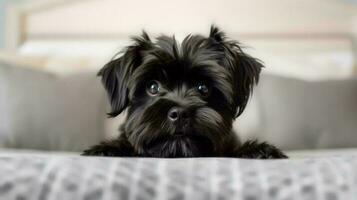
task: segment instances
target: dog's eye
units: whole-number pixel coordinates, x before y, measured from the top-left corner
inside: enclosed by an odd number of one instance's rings
[[[160,89],[160,85],[158,81],[150,81],[147,87],[147,91],[149,94],[154,96],[158,94]]]
[[[209,92],[209,90],[208,86],[202,83],[200,83],[199,85],[198,83],[197,89],[200,93],[200,94],[204,96],[208,96]]]

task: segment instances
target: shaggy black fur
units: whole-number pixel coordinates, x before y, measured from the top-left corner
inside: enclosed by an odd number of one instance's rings
[[[263,65],[256,59],[243,52],[238,42],[226,38],[224,33],[212,25],[209,37],[198,35],[189,35],[179,45],[174,37],[160,36],[153,42],[145,32],[139,37],[133,38],[134,44],[126,48],[119,58],[114,59],[103,67],[99,73],[110,100],[112,109],[108,116],[115,117],[127,109],[127,120],[121,127],[121,136],[116,140],[104,142],[84,151],[83,155],[120,156],[170,157],[205,157],[209,156],[255,158],[287,158],[280,150],[270,144],[251,141],[241,144],[238,138],[232,129],[232,121],[241,114],[245,108],[253,88],[258,81],[260,72]]]

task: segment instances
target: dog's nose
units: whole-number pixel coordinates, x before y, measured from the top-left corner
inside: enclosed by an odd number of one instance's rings
[[[171,121],[176,121],[180,119],[187,119],[189,117],[188,114],[187,110],[183,108],[178,107],[175,107],[171,108],[168,112],[168,119]]]

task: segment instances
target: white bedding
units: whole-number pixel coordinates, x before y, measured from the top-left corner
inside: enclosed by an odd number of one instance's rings
[[[298,159],[272,160],[252,160],[228,158],[202,158],[180,159],[134,158],[81,157],[74,153],[69,153],[1,150],[0,155],[0,199],[60,199],[159,199],[178,199],[201,200],[212,199],[259,200],[314,199],[338,200],[357,199],[357,155],[356,151],[343,155]]]

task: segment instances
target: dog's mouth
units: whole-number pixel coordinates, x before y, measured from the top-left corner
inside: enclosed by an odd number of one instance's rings
[[[201,141],[208,140],[202,136],[197,136],[189,135],[183,132],[178,132],[172,135],[164,136],[158,138],[154,140],[148,144],[146,144],[146,147],[150,148],[151,147],[163,144],[164,143],[178,142],[193,141]]]
[[[187,134],[183,132],[178,132],[173,135],[158,138],[146,145],[145,149],[148,156],[159,157],[165,157],[169,158],[174,157],[195,157],[199,156],[212,155],[213,149],[213,143],[207,138],[203,136],[199,135]]]

